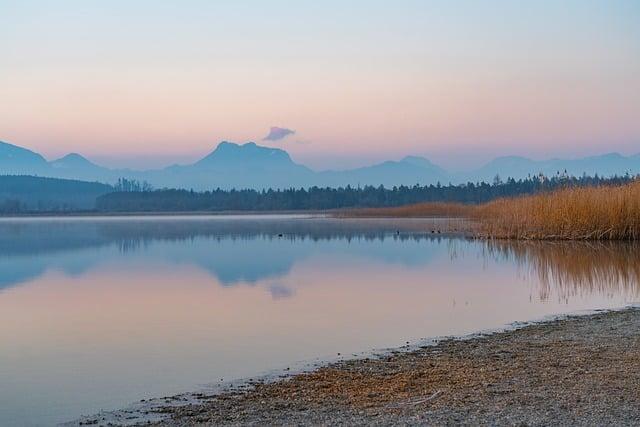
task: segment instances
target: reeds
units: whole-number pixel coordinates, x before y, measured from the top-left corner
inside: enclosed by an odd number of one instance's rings
[[[570,188],[529,196],[499,199],[477,207],[472,210],[471,217],[477,220],[479,227],[478,231],[481,236],[492,238],[554,240],[640,240],[640,180],[623,186],[609,186]]]
[[[425,203],[395,207],[354,209],[339,212],[336,216],[357,217],[384,217],[413,218],[426,217],[467,218],[467,230],[462,230],[479,237],[506,239],[541,240],[640,240],[640,180],[620,186],[572,187],[540,194],[500,199],[480,205],[469,205],[458,203]]]

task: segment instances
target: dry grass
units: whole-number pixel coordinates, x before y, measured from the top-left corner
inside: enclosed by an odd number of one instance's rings
[[[468,218],[474,220],[467,223],[471,229],[465,230],[480,237],[508,239],[549,240],[640,240],[640,180],[620,186],[581,187],[563,189],[552,192],[526,196],[499,199],[482,205],[468,205],[457,203],[425,203],[389,208],[367,208],[341,211],[337,216],[352,217],[431,217]]]
[[[396,207],[374,208],[361,208],[341,211],[337,216],[352,217],[356,217],[375,218],[379,217],[418,218],[422,217],[429,218],[435,217],[452,218],[466,217],[470,216],[474,208],[473,206],[459,203],[420,203],[418,204],[408,205]]]
[[[613,186],[569,188],[547,193],[530,196],[500,199],[480,206],[473,210],[472,215],[480,224],[480,234],[486,237],[514,239],[585,240],[640,240],[640,180],[623,186]]]

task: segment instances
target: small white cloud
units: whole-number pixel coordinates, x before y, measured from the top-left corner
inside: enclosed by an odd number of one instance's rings
[[[295,134],[295,131],[290,129],[279,127],[271,127],[269,132],[267,136],[263,138],[263,141],[278,141],[283,139],[290,135]]]

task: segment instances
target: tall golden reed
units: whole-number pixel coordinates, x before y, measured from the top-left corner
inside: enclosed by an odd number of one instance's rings
[[[351,209],[338,212],[336,216],[355,217],[427,217],[468,218],[465,228],[468,233],[479,237],[505,239],[542,240],[640,240],[640,180],[627,184],[618,186],[574,187],[533,195],[505,198],[479,205],[472,205],[457,203],[423,203],[396,207]]]
[[[477,207],[472,212],[472,217],[478,220],[478,231],[481,236],[492,238],[521,239],[578,240],[640,240],[640,181],[620,186],[609,186],[570,188],[529,196],[499,199]]]

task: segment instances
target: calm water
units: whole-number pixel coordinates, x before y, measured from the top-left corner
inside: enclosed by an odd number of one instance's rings
[[[140,399],[174,394],[219,381],[247,377],[302,361],[395,346],[430,336],[466,333],[564,312],[621,306],[638,300],[640,292],[640,248],[626,244],[492,244],[431,234],[432,221],[406,220],[340,220],[293,217],[176,217],[170,218],[0,220],[0,425],[50,425],[107,409],[114,409]]]

